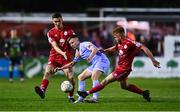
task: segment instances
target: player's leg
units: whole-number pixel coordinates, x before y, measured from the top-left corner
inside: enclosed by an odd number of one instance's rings
[[[85,90],[85,85],[86,87],[85,80],[91,76],[91,72],[89,70],[85,69],[78,77],[78,91],[80,91],[84,92]],[[84,101],[84,97],[83,99],[81,96],[79,96],[75,103],[82,102]]]
[[[106,73],[108,71],[110,64],[109,60],[107,59],[109,58],[103,57],[95,63],[92,67],[93,68],[92,71],[92,76],[91,77],[93,84],[92,88],[93,87],[94,87],[98,85],[99,85],[99,81],[98,80],[102,73]],[[98,100],[98,94],[96,91],[94,94],[93,92],[93,96],[90,100],[86,100],[92,103],[96,103]]]
[[[113,76],[112,73],[106,77],[102,82],[89,90],[85,92],[82,92],[78,91],[78,94],[84,98],[88,95],[99,91],[103,89],[104,87],[110,83],[115,81],[116,80]]]
[[[91,72],[89,72],[86,68],[78,77],[78,91],[85,91],[85,85],[86,87],[85,80],[91,76]]]
[[[19,61],[18,59],[18,68],[20,75],[20,81],[23,82],[24,82],[24,76],[25,78],[24,71],[23,62],[21,58]]]
[[[146,100],[150,102],[150,98],[151,100],[150,95],[150,94],[148,90],[146,90],[144,91],[135,85],[133,84],[128,84],[126,79],[120,81],[121,88],[132,92],[135,93],[142,95]]]
[[[12,59],[10,59],[9,62],[9,82],[13,82],[13,73],[14,63]]]
[[[45,92],[47,88],[49,83],[49,79],[54,73],[54,66],[50,65],[47,65],[45,69],[45,71],[42,82],[41,83],[40,87],[38,86],[35,87],[35,91],[42,99],[45,98]]]
[[[99,85],[99,81],[98,80],[102,73],[100,70],[94,69],[96,70],[93,70],[91,78],[93,83],[93,86],[91,87],[94,87],[98,85]],[[92,94],[94,95],[93,96],[91,100],[88,101],[92,102],[96,103],[98,100],[98,93],[96,92]]]
[[[140,88],[133,84],[128,84],[126,79],[120,81],[121,88],[127,90],[141,95],[143,92],[144,91],[140,89]]]
[[[68,92],[68,97],[70,102],[74,102],[75,101],[74,96],[73,97],[75,87],[75,83],[73,75],[74,75],[73,72],[73,68],[67,68],[69,69],[64,69],[63,71],[65,75],[71,83],[73,86],[73,90],[70,92]]]

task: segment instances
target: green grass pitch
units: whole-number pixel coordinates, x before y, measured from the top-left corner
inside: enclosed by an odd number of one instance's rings
[[[99,103],[93,104],[91,103],[72,104],[68,102],[66,94],[60,91],[60,83],[64,80],[66,80],[66,78],[62,76],[55,76],[50,79],[49,86],[47,90],[45,99],[40,99],[40,97],[35,94],[34,90],[34,86],[40,84],[42,77],[36,77],[31,79],[27,79],[24,83],[19,82],[19,79],[15,79],[14,83],[9,83],[7,79],[0,79],[0,111],[58,111],[114,111],[169,111],[180,111],[180,78],[159,79],[155,79],[131,78],[127,82],[135,84],[144,89],[149,89],[151,92],[152,102],[147,102],[139,95],[121,89],[118,82],[115,82],[109,85],[103,90],[100,92],[100,96]],[[91,85],[91,81],[89,78],[87,81],[87,90]],[[77,86],[77,77],[76,79],[76,88]],[[101,80],[104,78],[102,76]],[[77,96],[74,97],[77,98]]]

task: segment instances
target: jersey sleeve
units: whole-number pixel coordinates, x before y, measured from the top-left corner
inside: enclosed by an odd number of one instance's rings
[[[134,41],[134,45],[138,51],[142,46],[142,44],[136,41]]]
[[[116,44],[115,47],[116,50],[118,50],[118,44]]]
[[[51,44],[54,40],[55,42],[55,39],[50,30],[47,34],[48,40],[48,42]]]
[[[95,45],[90,42],[84,42],[81,47],[87,48],[88,50],[92,50],[92,48],[97,48]]]
[[[142,44],[138,42],[135,43],[137,44],[135,44],[138,49],[140,49],[142,46]]]
[[[140,49],[142,46],[142,44],[136,41],[132,40],[131,39],[128,43],[128,46],[135,47],[137,48],[135,49]]]
[[[24,44],[22,40],[20,40],[20,47],[22,52],[24,53],[25,52],[25,48]]]
[[[5,52],[8,52],[9,47],[10,49],[10,45],[9,41],[6,41],[4,45],[5,49]]]

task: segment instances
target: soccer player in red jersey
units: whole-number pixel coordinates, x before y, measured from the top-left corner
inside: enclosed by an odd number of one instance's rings
[[[146,47],[140,43],[139,43],[128,38],[126,38],[124,28],[122,27],[118,27],[113,30],[113,37],[114,35],[116,42],[117,40],[117,44],[114,46],[103,50],[103,49],[100,51],[105,52],[118,52],[119,56],[118,64],[113,72],[109,75],[98,85],[85,92],[78,91],[78,94],[84,98],[88,95],[101,90],[107,85],[112,82],[117,81],[119,81],[122,89],[124,89],[138,94],[143,96],[143,98],[147,100],[149,102],[151,101],[150,94],[149,90],[144,90],[144,91],[135,85],[133,84],[129,84],[127,83],[128,75],[130,74],[133,60],[137,51],[138,53],[141,49],[149,57],[155,67],[160,67],[160,63],[154,58],[150,50]]]
[[[47,86],[48,88],[49,79],[55,72],[55,68],[63,66],[68,63],[71,62],[74,54],[70,46],[67,41],[68,37],[69,37],[76,34],[74,32],[70,27],[63,26],[63,20],[61,14],[57,13],[54,13],[52,16],[52,21],[54,25],[54,27],[48,31],[47,35],[49,43],[50,43],[51,47],[51,49],[48,61],[48,65],[46,66],[44,76],[40,86],[36,86],[35,88],[35,92],[43,99],[45,98],[45,93]],[[63,71],[65,75],[72,84],[74,86],[75,84],[73,76],[73,69],[71,68],[66,68],[68,69],[63,69]],[[68,93],[68,97],[70,102],[74,102],[75,100],[73,96],[74,88],[72,91]]]

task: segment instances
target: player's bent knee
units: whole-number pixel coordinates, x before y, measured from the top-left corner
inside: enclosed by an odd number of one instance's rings
[[[98,80],[98,77],[94,75],[92,75],[91,78],[93,80]]]
[[[79,75],[78,78],[79,81],[83,81],[84,79],[83,75]]]
[[[49,78],[54,74],[50,71],[47,71],[49,72],[45,72],[44,76],[47,80]]]

